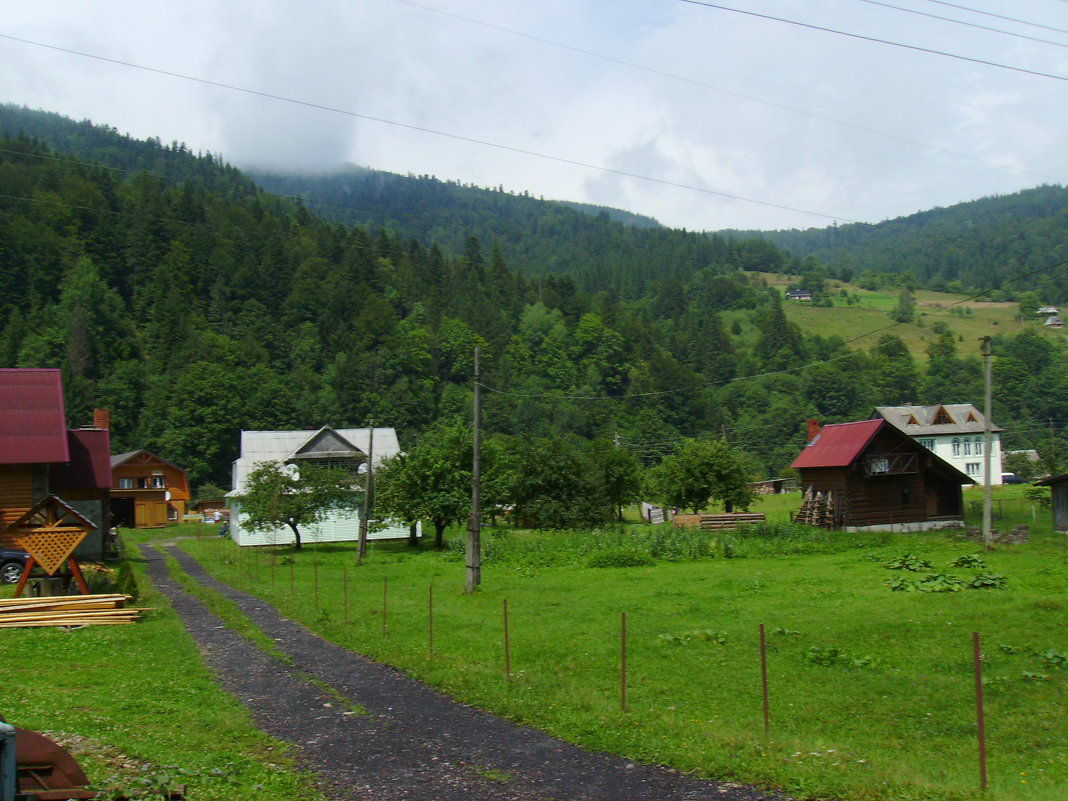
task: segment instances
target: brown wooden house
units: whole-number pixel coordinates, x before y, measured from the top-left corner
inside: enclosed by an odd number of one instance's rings
[[[116,525],[139,528],[156,528],[165,526],[170,522],[178,522],[184,514],[191,496],[187,474],[184,470],[143,449],[111,456],[112,498],[112,512]]]
[[[0,370],[0,534],[37,504],[50,496],[55,496],[94,525],[93,532],[83,540],[76,553],[79,558],[99,559],[104,553],[109,520],[109,494],[110,478],[107,464],[110,447],[107,411],[96,410],[93,427],[67,430],[60,372],[56,369],[4,368]]]
[[[799,521],[848,530],[889,527],[907,530],[960,526],[963,521],[962,485],[975,482],[881,417],[875,420],[828,425],[814,435],[792,465],[800,474],[799,484],[804,494],[801,508],[794,518]]]

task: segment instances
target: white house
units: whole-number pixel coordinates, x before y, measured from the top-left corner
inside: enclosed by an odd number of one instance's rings
[[[290,544],[294,542],[294,535],[288,527],[265,532],[251,531],[244,525],[245,517],[241,512],[241,500],[249,474],[259,463],[272,462],[289,465],[297,471],[302,462],[312,461],[319,464],[352,468],[354,474],[367,460],[368,451],[372,452],[372,467],[377,467],[384,459],[396,456],[400,449],[394,428],[373,428],[373,444],[371,440],[371,429],[334,429],[327,426],[315,431],[241,431],[241,454],[232,467],[232,491],[225,496],[230,510],[230,536],[239,546]],[[361,512],[339,512],[314,525],[301,528],[302,542],[333,542],[358,540]],[[388,539],[407,538],[408,527],[398,524],[372,526],[367,539]]]
[[[980,484],[985,482],[983,453],[985,422],[983,414],[972,404],[942,404],[944,405],[876,407],[871,419],[883,418]],[[999,434],[1005,429],[991,424],[991,484],[1002,484],[1002,452]]]

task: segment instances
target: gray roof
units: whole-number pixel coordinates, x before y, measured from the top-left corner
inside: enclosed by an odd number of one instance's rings
[[[244,488],[248,475],[259,463],[272,461],[282,463],[294,458],[300,458],[298,454],[310,441],[321,440],[324,433],[335,433],[365,456],[370,447],[370,429],[333,429],[326,427],[315,431],[306,430],[286,431],[241,431],[241,455],[233,464],[233,489],[227,496],[240,495]],[[376,467],[384,459],[395,456],[400,450],[395,430],[391,428],[376,428],[374,430],[373,453],[373,463]],[[338,452],[336,456],[347,456],[351,454]]]
[[[940,405],[920,406],[912,405],[885,407],[876,407],[871,419],[882,417],[902,431],[911,436],[931,436],[955,434],[972,434],[983,433],[985,429],[985,417],[973,404],[942,404]],[[940,409],[944,411],[952,423],[934,423],[939,416]],[[1006,430],[992,423],[991,430],[997,432]]]

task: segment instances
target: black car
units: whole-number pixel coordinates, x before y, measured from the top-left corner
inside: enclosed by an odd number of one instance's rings
[[[29,555],[26,551],[9,549],[0,549],[0,583],[7,584],[16,583],[21,576],[26,563],[29,559]]]

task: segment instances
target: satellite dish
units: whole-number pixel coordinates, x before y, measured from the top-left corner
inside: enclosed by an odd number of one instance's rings
[[[164,499],[169,502],[172,498],[172,495],[170,490],[166,490],[165,493]]]

